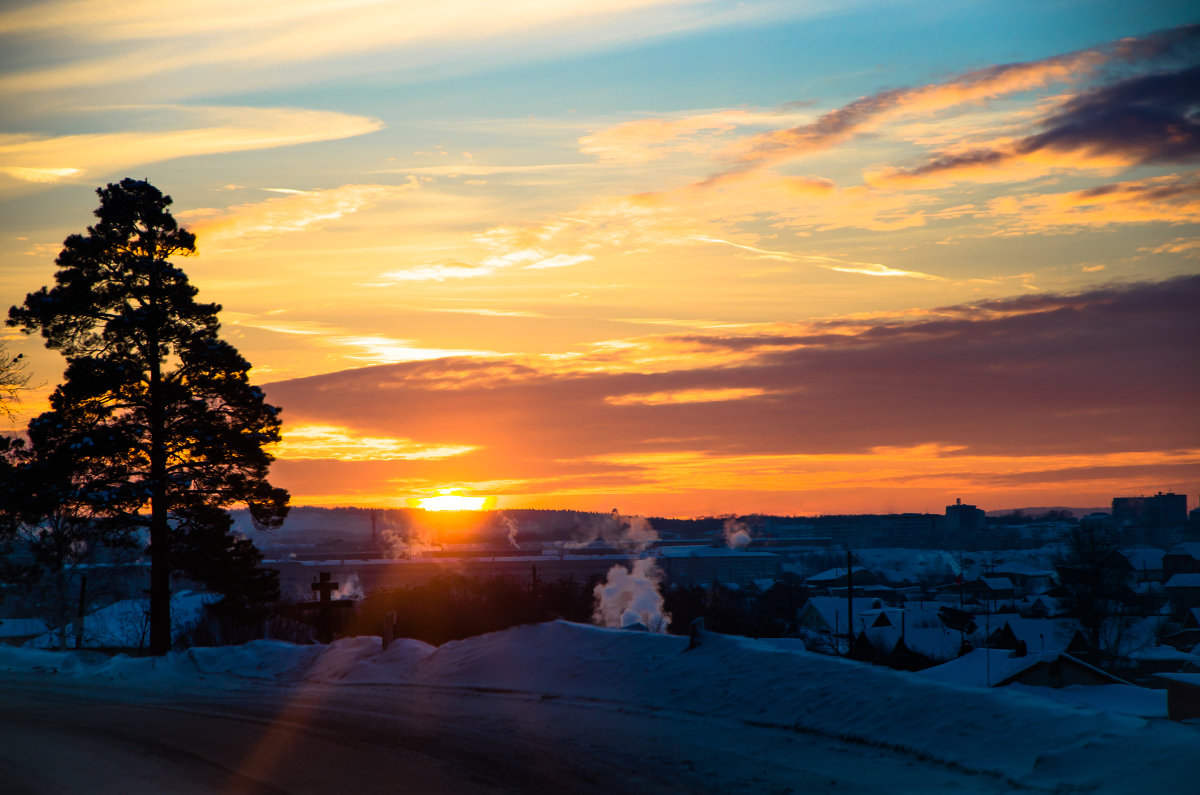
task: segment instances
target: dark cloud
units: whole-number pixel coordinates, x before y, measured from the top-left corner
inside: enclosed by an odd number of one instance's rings
[[[739,366],[724,364],[663,373],[557,374],[514,367],[496,381],[462,380],[462,371],[477,372],[478,363],[460,359],[382,366],[272,384],[267,389],[271,401],[283,406],[290,422],[322,422],[432,443],[478,444],[482,450],[449,462],[405,462],[404,468],[436,472],[465,469],[478,479],[560,475],[563,462],[607,454],[685,449],[724,454],[846,453],[933,443],[966,446],[971,454],[1091,454],[1183,449],[1200,440],[1200,373],[1195,356],[1200,337],[1200,276],[1159,283],[1127,285],[1071,296],[1035,296],[946,309],[946,317],[917,322],[878,324],[852,334],[805,337],[796,347],[758,350]],[[763,390],[758,397],[711,402],[612,405],[605,397],[731,389]],[[738,346],[726,337],[705,339],[711,348]],[[435,388],[439,372],[453,388]]]
[[[885,179],[917,178],[982,167],[992,167],[1040,152],[1081,154],[1090,157],[1116,156],[1135,164],[1180,164],[1200,160],[1200,66],[1193,64],[1177,70],[1124,78],[1077,95],[1061,104],[1056,111],[1039,122],[1040,132],[1030,135],[1003,149],[982,148],[939,155],[913,168],[885,171]]]
[[[1186,163],[1200,159],[1200,65],[1184,69],[1136,77],[1098,88],[1067,101],[1061,108],[1042,123],[1044,131],[1023,140],[1017,147],[1018,153],[1025,154],[1045,149],[1060,151],[1082,151],[1092,155],[1119,154],[1141,163]]]

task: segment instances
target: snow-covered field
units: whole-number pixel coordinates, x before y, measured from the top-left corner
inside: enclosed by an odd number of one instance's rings
[[[702,646],[689,651],[687,638],[555,622],[526,626],[434,647],[414,640],[400,640],[384,652],[377,637],[345,639],[328,646],[300,646],[264,640],[237,647],[188,649],[160,659],[117,657],[0,647],[0,670],[51,681],[74,681],[98,690],[133,685],[143,689],[169,689],[185,682],[212,690],[254,683],[306,682],[355,690],[398,685],[524,694],[577,705],[584,721],[590,703],[682,716],[679,744],[695,741],[696,726],[711,718],[725,732],[731,724],[781,731],[899,753],[917,762],[980,775],[1004,788],[1078,788],[1100,792],[1187,791],[1200,780],[1200,726],[1140,717],[1041,697],[1028,691],[953,686],[905,673],[735,637],[706,634]]]

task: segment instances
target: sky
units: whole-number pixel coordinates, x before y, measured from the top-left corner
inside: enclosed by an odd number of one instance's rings
[[[302,505],[408,506],[435,496],[470,498],[488,507],[570,508],[673,516],[938,511],[958,498],[985,508],[1108,505],[1113,496],[1170,491],[1200,495],[1200,171],[1200,29],[1190,4],[1097,2],[726,2],[701,0],[513,1],[503,7],[466,0],[439,3],[181,0],[170,8],[129,0],[9,2],[0,13],[0,297],[10,305],[52,280],[61,240],[91,223],[96,187],[131,176],[172,195],[175,217],[198,236],[198,255],[179,262],[206,300],[222,304],[222,333],[247,359],[286,423],[271,477]],[[6,345],[26,357],[34,383],[9,431],[43,410],[64,362],[10,328]]]

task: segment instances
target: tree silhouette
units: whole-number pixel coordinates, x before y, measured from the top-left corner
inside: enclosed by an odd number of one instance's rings
[[[234,503],[247,503],[256,528],[278,526],[287,512],[288,494],[268,484],[267,471],[272,458],[263,446],[279,441],[278,409],[265,403],[262,391],[248,382],[249,363],[217,335],[219,305],[195,302],[196,289],[168,258],[195,253],[195,236],[179,227],[167,209],[172,200],[147,182],[127,179],[99,190],[98,222],[83,235],[68,236],[57,260],[56,286],[29,294],[22,306],[11,307],[8,323],[30,333],[40,331],[48,347],[63,352],[68,362],[65,377],[51,398],[52,409],[33,423],[54,428],[55,444],[73,451],[73,482],[105,482],[110,485],[82,492],[95,514],[135,517],[149,528],[151,567],[150,600],[150,653],[163,654],[170,649],[170,576],[172,569],[202,569],[194,561],[229,554],[233,539],[214,510]]]
[[[23,354],[12,356],[3,340],[0,340],[0,414],[11,419],[14,414],[13,404],[19,400],[19,392],[28,385],[29,377],[24,368]]]

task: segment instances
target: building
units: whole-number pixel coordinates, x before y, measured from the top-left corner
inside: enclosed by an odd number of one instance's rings
[[[1026,653],[997,649],[978,649],[949,662],[921,671],[918,675],[946,683],[979,687],[998,687],[1018,683],[1025,685],[1057,688],[1073,685],[1105,685],[1116,684],[1129,685],[1130,683],[1082,661],[1064,652]]]
[[[967,505],[962,503],[961,499],[956,499],[955,505],[947,506],[945,510],[945,527],[947,534],[952,536],[975,535],[982,533],[986,528],[986,515],[984,511],[973,505]]]
[[[1183,525],[1187,520],[1187,495],[1160,492],[1153,496],[1123,497],[1112,498],[1112,515],[1118,527],[1137,526],[1149,526],[1153,527]]]
[[[1200,542],[1186,542],[1177,545],[1168,550],[1162,559],[1161,566],[1164,580],[1168,580],[1176,574],[1189,573],[1200,573]]]
[[[679,546],[657,548],[654,553],[669,582],[685,586],[710,584],[714,582],[744,585],[760,580],[773,580],[779,577],[781,560],[776,554],[707,546]]]

